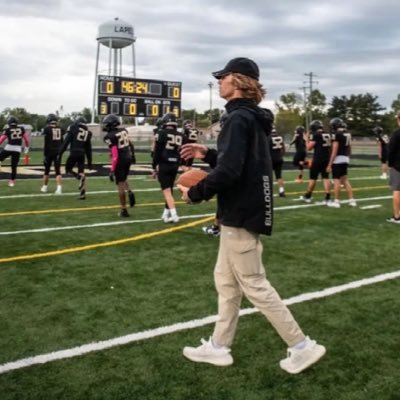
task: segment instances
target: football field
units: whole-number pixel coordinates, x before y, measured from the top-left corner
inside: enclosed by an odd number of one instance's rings
[[[158,182],[146,175],[131,176],[129,182],[135,191],[137,204],[129,210],[130,218],[122,219],[117,216],[119,208],[116,187],[105,177],[89,177],[86,201],[78,200],[77,180],[64,179],[63,195],[54,196],[54,176],[50,181],[49,194],[40,193],[41,179],[20,179],[14,188],[8,188],[6,179],[0,181],[0,400],[102,399],[150,400],[262,400],[343,400],[400,400],[399,338],[400,268],[397,252],[400,236],[400,225],[385,222],[391,215],[391,195],[387,181],[381,179],[378,161],[369,166],[350,168],[350,177],[357,203],[355,209],[344,203],[340,209],[324,207],[321,181],[317,185],[313,204],[304,204],[297,198],[305,192],[307,183],[295,183],[295,171],[284,171],[287,198],[275,198],[274,235],[262,238],[267,276],[289,306],[305,333],[327,347],[327,354],[318,364],[295,377],[280,370],[279,360],[287,355],[285,345],[262,315],[245,298],[232,353],[235,364],[226,368],[193,363],[183,357],[182,350],[185,345],[197,346],[211,335],[217,311],[217,298],[213,281],[213,269],[218,247],[218,238],[205,235],[201,228],[212,221],[216,206],[215,200],[197,205],[185,205],[175,193],[180,221],[176,224],[164,224],[160,218],[164,205]]]

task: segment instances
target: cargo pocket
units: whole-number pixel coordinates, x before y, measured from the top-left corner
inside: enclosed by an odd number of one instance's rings
[[[261,244],[258,237],[244,230],[240,230],[239,232],[232,232],[232,235],[227,235],[226,244],[229,250],[231,263],[234,265],[236,272],[242,275],[253,275],[263,273],[263,268],[261,260]]]

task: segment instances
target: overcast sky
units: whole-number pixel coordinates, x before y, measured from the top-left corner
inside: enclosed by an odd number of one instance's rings
[[[261,81],[268,91],[267,100],[272,103],[285,93],[300,92],[307,79],[305,73],[314,72],[317,87],[329,100],[334,96],[357,94],[369,92],[377,96],[381,105],[388,108],[400,92],[400,0],[281,0],[277,1],[259,0],[84,0],[0,0],[1,61],[0,66],[0,112],[7,107],[23,107],[32,113],[47,114],[63,108],[65,114],[92,106],[97,45],[96,37],[99,25],[118,17],[134,26],[136,38],[136,77],[141,78],[181,81],[183,86],[182,108],[194,108],[202,112],[210,106],[209,82],[214,81],[210,73],[223,67],[229,59],[240,55],[254,59],[261,68]],[[108,52],[106,47],[101,46],[100,72],[106,73]],[[223,107],[224,101],[218,98],[217,84],[212,89],[213,107]],[[127,63],[122,74],[130,76],[132,68]],[[130,53],[124,53],[124,60],[130,61]]]

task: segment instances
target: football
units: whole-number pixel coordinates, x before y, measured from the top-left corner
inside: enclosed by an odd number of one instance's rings
[[[190,187],[195,185],[200,181],[205,178],[208,174],[204,171],[200,169],[190,169],[179,176],[175,184],[179,184],[186,187]]]

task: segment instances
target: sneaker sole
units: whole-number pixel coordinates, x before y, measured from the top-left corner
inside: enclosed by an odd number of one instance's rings
[[[299,367],[295,369],[291,370],[286,369],[285,367],[280,364],[280,367],[287,372],[291,374],[296,374],[300,373],[314,364],[320,360],[326,353],[326,349],[323,345],[318,345],[318,352],[315,353],[313,357],[309,359],[306,363]]]
[[[200,357],[191,354],[184,349],[183,351],[183,355],[188,359],[194,362],[202,363],[206,363],[221,367],[233,365],[233,358],[231,357],[227,359],[212,359]]]

